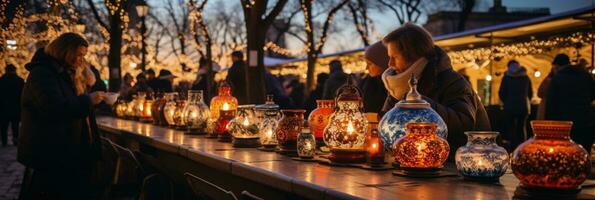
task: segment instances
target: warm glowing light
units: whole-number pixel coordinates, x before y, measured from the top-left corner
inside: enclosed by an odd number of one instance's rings
[[[591,70],[591,73],[594,74],[595,74],[595,69]]]
[[[550,147],[548,151],[550,153],[554,153],[555,150],[553,150],[555,149]]]
[[[535,71],[534,74],[535,77],[538,78],[541,76],[541,72],[539,71]]]
[[[488,81],[492,81],[492,76],[490,75],[488,75],[484,78]]]
[[[241,123],[245,126],[249,126],[249,123],[248,118],[244,118],[243,123]]]
[[[355,130],[351,121],[349,121],[347,127],[347,133],[349,134],[353,134],[353,133]]]
[[[374,149],[377,149],[378,147],[378,146],[375,142],[374,145],[373,143],[371,147]]]
[[[482,160],[479,160],[478,162],[478,166],[483,166],[483,164]]]
[[[268,130],[267,130],[266,134],[267,138],[271,138],[273,133],[271,129],[270,129]]]
[[[420,142],[416,144],[416,147],[418,151],[420,151],[424,150],[427,146],[425,142]]]
[[[170,110],[169,115],[172,116],[174,115],[174,110]]]
[[[132,63],[129,64],[130,67],[134,69],[137,67],[137,64],[132,62]]]
[[[197,112],[192,112],[191,115],[192,118],[197,118],[198,116]]]
[[[230,110],[230,105],[226,102],[225,102],[222,107],[222,110],[226,111]]]
[[[305,143],[305,149],[309,150],[313,147],[312,146],[310,142],[306,142],[308,143]]]

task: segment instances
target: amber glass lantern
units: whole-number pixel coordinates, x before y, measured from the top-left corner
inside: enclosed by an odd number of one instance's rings
[[[134,119],[135,115],[135,106],[137,103],[137,95],[132,95],[132,100],[126,104],[125,117],[125,118],[130,119]]]
[[[152,117],[152,112],[153,100],[148,99],[143,102],[143,104],[140,119],[140,121],[145,122],[152,122],[153,118]]]
[[[156,96],[151,107],[152,118],[153,120],[153,124],[158,125],[162,125],[164,122],[161,121],[162,117],[162,113],[161,110],[166,101],[165,102],[165,97],[163,93],[158,93],[154,96]]]
[[[237,99],[231,95],[232,88],[231,87],[228,83],[224,82],[219,85],[218,90],[218,95],[212,98],[210,104],[210,113],[212,118],[215,119],[219,119],[219,113],[222,109],[225,102],[229,106],[228,110],[236,110],[238,105]]]
[[[393,146],[393,150],[395,154],[395,158],[399,163],[401,168],[408,170],[437,170],[441,168],[448,157],[449,151],[450,149],[447,141],[436,135],[437,124],[422,122],[420,123],[409,123],[406,125],[407,133],[405,136],[398,139]]]
[[[182,130],[186,129],[186,125],[184,115],[184,111],[186,107],[187,103],[187,99],[183,99],[179,98],[181,99],[176,100],[176,107],[174,111],[173,121],[174,121],[175,128]]]
[[[322,141],[323,137],[324,130],[328,123],[330,117],[333,112],[334,100],[316,100],[317,108],[312,111],[308,117],[308,124],[313,134],[317,140]]]
[[[366,159],[367,157],[367,163],[371,166],[376,166],[385,164],[384,157],[385,156],[383,147],[379,137],[377,113],[366,113],[368,121],[368,125],[366,137],[365,147],[367,154]]]
[[[278,152],[284,154],[296,154],[297,144],[297,137],[303,127],[303,123],[305,110],[299,109],[289,109],[287,110],[281,110],[283,116],[280,121],[279,121],[275,130],[276,137],[278,144]]]
[[[323,139],[326,145],[330,148],[331,152],[330,160],[334,162],[365,162],[366,153],[364,146],[366,136],[367,120],[362,110],[361,94],[357,88],[353,84],[350,80],[347,85],[345,85],[338,90],[337,94],[335,111],[333,113],[330,117],[329,122],[324,131]]]
[[[117,117],[121,118],[125,117],[126,112],[127,108],[127,105],[125,101],[123,100],[118,100],[115,105],[114,108],[114,112]]]
[[[165,121],[170,127],[174,127],[175,125],[174,117],[177,106],[176,102],[177,96],[178,94],[174,92],[175,93],[169,93],[168,96],[166,103],[164,104],[163,113],[165,120]]]
[[[188,94],[188,104],[183,112],[185,123],[188,129],[188,133],[193,134],[206,134],[207,124],[208,120],[210,116],[210,112],[208,106],[204,103],[203,98],[203,90],[190,90]]]
[[[260,146],[259,136],[258,131],[258,125],[254,109],[255,105],[239,105],[235,118],[231,121],[230,121],[228,126],[230,134],[232,135],[232,143],[234,147],[256,147]]]
[[[144,103],[146,99],[146,93],[144,92],[138,92],[136,98],[136,100],[133,107],[135,120],[136,119],[140,121],[142,120],[142,114],[144,110]]]
[[[217,121],[216,132],[218,136],[218,140],[222,142],[231,142],[232,138],[230,137],[232,137],[229,131],[229,122],[235,117],[236,111],[235,109],[232,110],[230,105],[226,102],[224,102],[222,108],[219,112],[220,113],[219,117]]]
[[[511,167],[514,174],[520,181],[522,187],[527,188],[563,190],[579,190],[581,185],[586,179],[590,172],[591,164],[587,151],[570,139],[570,134],[572,127],[572,121],[549,121],[538,120],[530,122],[533,129],[534,136],[519,146],[514,152],[511,161]]]

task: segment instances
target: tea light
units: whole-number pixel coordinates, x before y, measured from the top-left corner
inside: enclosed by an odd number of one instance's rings
[[[224,142],[231,142],[231,135],[228,130],[229,128],[228,126],[230,121],[235,117],[235,110],[230,110],[230,105],[226,102],[225,102],[222,107],[222,108],[219,113],[220,113],[219,119],[218,119],[217,123],[217,127],[216,131],[218,136],[219,141]]]
[[[145,100],[143,104],[140,105],[141,114],[140,117],[140,121],[145,122],[151,122],[153,121],[152,110],[153,101],[151,100]]]
[[[378,126],[378,122],[376,121],[374,122],[369,122],[368,125],[368,132],[366,140],[367,162],[368,164],[372,166],[384,164],[384,150],[382,146],[382,144],[379,137],[379,132],[377,128]]]

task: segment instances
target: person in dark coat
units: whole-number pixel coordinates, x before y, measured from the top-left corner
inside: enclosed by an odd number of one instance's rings
[[[382,75],[383,81],[389,94],[382,111],[386,112],[392,108],[398,100],[402,100],[409,88],[407,83],[412,74],[419,78],[417,90],[423,97],[442,118],[446,122],[448,129],[448,136],[447,140],[450,146],[449,160],[454,159],[455,151],[466,143],[465,131],[482,130],[491,130],[490,124],[487,113],[475,92],[463,76],[453,70],[449,56],[439,47],[434,45],[431,35],[424,28],[408,23],[388,34],[382,41],[387,47],[389,58],[389,67]]]
[[[4,96],[0,100],[0,133],[2,140],[2,146],[7,146],[8,129],[9,124],[12,131],[12,140],[15,147],[18,143],[19,128],[20,120],[20,108],[21,94],[24,84],[24,80],[17,75],[15,65],[10,64],[5,67],[5,73],[0,79],[0,91],[2,91]]]
[[[503,103],[505,116],[504,120],[505,128],[505,133],[508,135],[511,142],[511,149],[514,149],[528,138],[525,124],[530,112],[530,100],[533,95],[532,85],[525,68],[521,66],[515,59],[508,62],[508,69],[502,80],[499,91],[499,96]]]
[[[161,70],[160,71],[159,75],[157,78],[156,83],[150,83],[156,85],[155,88],[151,88],[155,91],[160,92],[173,92],[173,81],[176,77],[176,76],[172,74],[169,70],[163,69]]]
[[[96,81],[95,82],[91,87],[90,92],[99,91],[107,92],[107,87],[105,83],[102,80],[100,76],[100,74],[96,67],[92,65],[90,65],[90,70],[92,71]]]
[[[216,84],[212,83],[210,91],[208,89],[208,70],[209,64],[207,59],[202,57],[199,61],[199,69],[196,78],[192,84],[191,89],[194,90],[202,90],[203,92],[203,97],[204,101],[208,106],[210,103],[211,98],[215,96],[216,94],[217,89]],[[212,80],[214,80],[214,76],[211,76]]]
[[[545,119],[550,120],[555,120],[572,121],[573,125],[571,135],[572,140],[581,145],[589,152],[592,146],[595,132],[595,119],[592,112],[592,103],[595,99],[595,82],[589,73],[582,67],[578,65],[565,65],[559,67],[556,71],[551,80],[547,94],[546,100]]]
[[[299,82],[300,81],[296,79],[292,79],[287,85],[286,87],[289,92],[288,96],[291,100],[293,108],[298,109],[302,109],[303,107],[304,101],[305,99],[304,94],[304,90],[305,88],[303,84]]]
[[[229,69],[227,73],[226,81],[231,85],[232,89],[232,95],[237,98],[240,105],[248,103],[246,75],[246,69],[245,63],[243,57],[243,53],[240,51],[234,51],[231,55],[233,63]]]
[[[343,71],[342,64],[339,60],[334,60],[329,63],[330,73],[329,77],[326,81],[325,83],[323,95],[323,99],[334,99],[336,95],[337,90],[342,86],[346,84],[348,79],[349,79],[349,76]]]
[[[159,84],[159,80],[156,76],[155,71],[152,69],[148,69],[147,71],[146,69],[147,80],[147,84],[157,92],[156,89],[158,88]]]
[[[364,110],[365,112],[369,112],[378,113],[382,110],[383,103],[387,97],[387,92],[383,84],[381,75],[388,67],[388,60],[389,60],[386,47],[380,41],[367,47],[364,54],[364,58],[366,62],[366,67],[368,72],[365,76],[360,82],[358,86],[361,89],[363,98]]]
[[[148,85],[148,82],[144,73],[139,73],[136,77],[136,84],[133,86],[130,94],[138,94],[139,92],[143,92],[148,95],[155,91]]]
[[[329,76],[329,74],[325,73],[321,73],[317,75],[316,82],[316,88],[312,91],[310,93],[305,103],[306,109],[308,113],[317,108],[317,105],[316,100],[322,99],[324,87],[324,83],[325,83]],[[307,116],[309,115],[304,115]]]
[[[41,49],[37,50],[30,63],[26,64],[26,69],[30,72],[22,93],[22,120],[21,133],[19,140],[17,160],[27,167],[27,171],[33,171],[30,181],[23,183],[22,196],[26,199],[95,199],[93,184],[90,180],[92,172],[101,156],[101,146],[92,107],[102,101],[104,97],[104,92],[85,93],[86,86],[84,77],[79,72],[85,67],[84,58],[87,51],[88,42],[81,36],[75,33],[64,33]]]

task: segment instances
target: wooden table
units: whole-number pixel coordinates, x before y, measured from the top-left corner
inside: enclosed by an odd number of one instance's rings
[[[190,172],[232,191],[237,195],[245,190],[267,199],[355,199],[359,198],[368,199],[512,199],[519,182],[509,170],[501,179],[499,183],[484,183],[467,181],[460,177],[425,178],[410,178],[391,175],[393,171],[372,171],[356,168],[336,167],[310,162],[295,161],[288,157],[272,152],[265,152],[252,148],[235,148],[229,143],[224,143],[201,136],[187,135],[182,131],[156,126],[150,124],[110,117],[98,117],[97,121],[100,131],[115,141],[143,154],[147,160],[177,182],[180,186],[184,185],[183,173]],[[579,196],[582,199],[595,199],[595,181],[588,180],[585,184]]]

